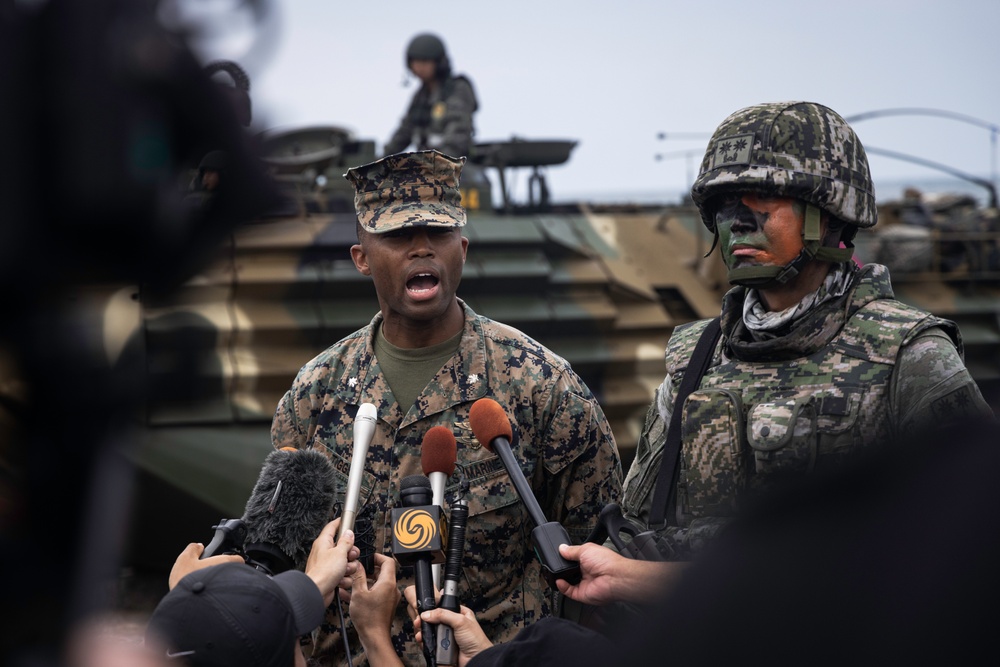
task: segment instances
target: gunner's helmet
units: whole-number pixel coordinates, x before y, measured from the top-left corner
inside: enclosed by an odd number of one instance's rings
[[[407,48],[405,58],[408,69],[412,60],[431,60],[436,62],[436,77],[446,79],[451,73],[451,66],[444,43],[438,36],[430,33],[421,33],[412,38]]]

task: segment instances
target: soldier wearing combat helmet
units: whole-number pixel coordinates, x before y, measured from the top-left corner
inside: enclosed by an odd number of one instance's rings
[[[865,151],[854,131],[840,115],[823,105],[807,102],[761,104],[737,111],[724,120],[712,137],[691,192],[707,228],[715,233],[733,288],[724,296],[717,342],[709,346],[700,379],[692,355],[710,320],[677,327],[665,352],[667,374],[648,413],[633,466],[627,476],[624,503],[629,519],[660,530],[662,550],[673,560],[685,560],[727,523],[749,494],[769,489],[780,475],[804,475],[838,466],[858,452],[905,441],[932,422],[992,414],[963,363],[961,338],[955,324],[894,300],[887,268],[874,263],[861,267],[852,261],[852,241],[857,229],[877,224],[874,190]],[[672,418],[679,409],[678,453],[664,455]],[[659,492],[657,477],[663,460],[670,460],[676,472]],[[687,367],[692,365],[693,390],[681,403],[676,402]]]
[[[861,267],[852,261],[851,242],[858,228],[876,225],[874,190],[864,149],[851,127],[833,110],[813,102],[765,103],[737,111],[724,120],[712,136],[692,191],[705,225],[716,235],[733,287],[723,298],[721,317],[678,327],[666,345],[666,376],[650,406],[625,485],[622,510],[639,529],[655,531],[659,553],[669,562],[629,559],[594,544],[560,548],[565,557],[580,560],[583,579],[577,587],[560,584],[560,590],[575,599],[597,605],[611,600],[648,601],[674,582],[688,561],[730,523],[749,496],[773,489],[779,480],[837,468],[863,451],[896,445],[903,456],[910,437],[932,425],[993,414],[963,364],[961,340],[955,324],[894,300],[887,269],[877,263]]]
[[[446,495],[458,489],[458,470],[469,483],[469,515],[460,600],[473,611],[492,642],[507,641],[520,629],[556,612],[557,596],[546,584],[529,540],[533,525],[500,459],[477,441],[469,422],[470,407],[480,398],[490,397],[506,409],[517,437],[513,448],[548,520],[562,522],[575,543],[587,539],[603,506],[620,498],[621,466],[612,432],[593,394],[565,360],[519,331],[477,314],[457,296],[469,241],[461,234],[468,220],[460,204],[459,180],[464,161],[433,151],[395,154],[347,172],[355,189],[358,241],[350,250],[355,268],[374,283],[380,309],[369,325],[339,341],[304,366],[278,406],[271,430],[274,447],[313,448],[330,455],[345,487],[351,460],[354,416],[363,402],[376,405],[379,420],[367,454],[355,535],[363,558],[373,549],[379,560],[391,551],[390,509],[400,503],[400,480],[421,471],[421,442],[431,427],[446,426],[457,438],[457,470]],[[379,628],[365,628],[367,618],[385,618],[372,610],[378,598],[361,589],[352,592],[348,630],[352,652],[374,654]],[[344,664],[339,622],[333,612],[309,649],[316,664]],[[424,665],[419,646],[412,639],[405,603],[393,615],[391,651],[398,652],[408,664]],[[412,576],[402,570],[399,584],[412,584]],[[354,621],[363,635],[355,636]]]
[[[443,41],[434,34],[422,33],[412,39],[406,50],[406,68],[422,82],[399,125],[385,146],[384,154],[388,155],[402,151],[413,145],[418,150],[433,149],[454,157],[470,156],[474,132],[473,115],[479,106],[470,80],[465,75],[454,75]]]

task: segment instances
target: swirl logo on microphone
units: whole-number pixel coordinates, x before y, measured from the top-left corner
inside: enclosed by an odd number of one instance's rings
[[[428,549],[434,542],[438,533],[436,521],[429,512],[421,508],[415,508],[404,511],[398,518],[393,528],[394,536],[401,547],[409,551],[416,551]]]

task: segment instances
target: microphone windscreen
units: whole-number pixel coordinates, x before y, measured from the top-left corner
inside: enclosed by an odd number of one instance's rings
[[[297,568],[303,568],[314,540],[329,520],[336,497],[336,475],[332,464],[324,454],[315,450],[282,450],[272,451],[266,458],[256,484],[247,502],[243,520],[247,527],[247,544],[263,543],[276,546],[294,561]],[[280,481],[281,488],[275,496]]]
[[[502,437],[509,441],[512,439],[512,428],[506,412],[495,400],[488,398],[481,398],[471,405],[469,417],[470,425],[475,436],[480,443],[492,451],[492,443],[495,438]]]
[[[454,473],[457,454],[457,446],[456,439],[451,430],[444,426],[433,426],[426,433],[421,444],[421,457],[422,469],[425,475],[429,475],[435,472],[440,472],[449,477]]]
[[[423,475],[412,475],[402,478],[400,484],[400,490],[421,489],[431,490],[431,484],[428,478]]]
[[[413,507],[423,505],[430,505],[432,502],[432,486],[430,481],[425,475],[411,475],[403,478],[400,482],[400,489],[401,505],[404,507]]]

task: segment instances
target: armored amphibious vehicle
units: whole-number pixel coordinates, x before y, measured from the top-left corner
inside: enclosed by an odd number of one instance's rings
[[[262,156],[286,195],[282,206],[238,229],[203,270],[167,298],[142,297],[130,303],[151,386],[173,388],[152,394],[144,417],[143,442],[137,457],[144,479],[138,513],[167,514],[155,507],[184,507],[202,516],[205,532],[220,515],[239,516],[269,446],[269,425],[275,406],[301,365],[327,346],[369,322],[379,308],[371,281],[355,271],[348,249],[356,241],[352,189],[341,176],[350,167],[376,159],[374,142],[357,139],[343,128],[328,126],[269,133],[261,137]],[[471,242],[459,295],[478,312],[520,328],[566,358],[599,397],[628,466],[644,413],[663,374],[663,348],[675,325],[717,314],[727,283],[718,253],[704,257],[712,241],[691,204],[621,205],[555,204],[545,174],[569,159],[576,142],[568,140],[512,140],[479,144],[463,174],[462,194],[470,219],[465,231]],[[967,364],[996,410],[1000,405],[1000,232],[996,210],[964,202],[926,203],[927,223],[918,228],[906,220],[907,201],[882,204],[882,225],[858,238],[857,260],[888,263],[899,298],[958,322],[965,338]],[[507,182],[512,170],[529,170],[528,201],[513,201]],[[135,537],[139,544],[171,532],[161,527]],[[190,540],[190,513],[183,529]]]

